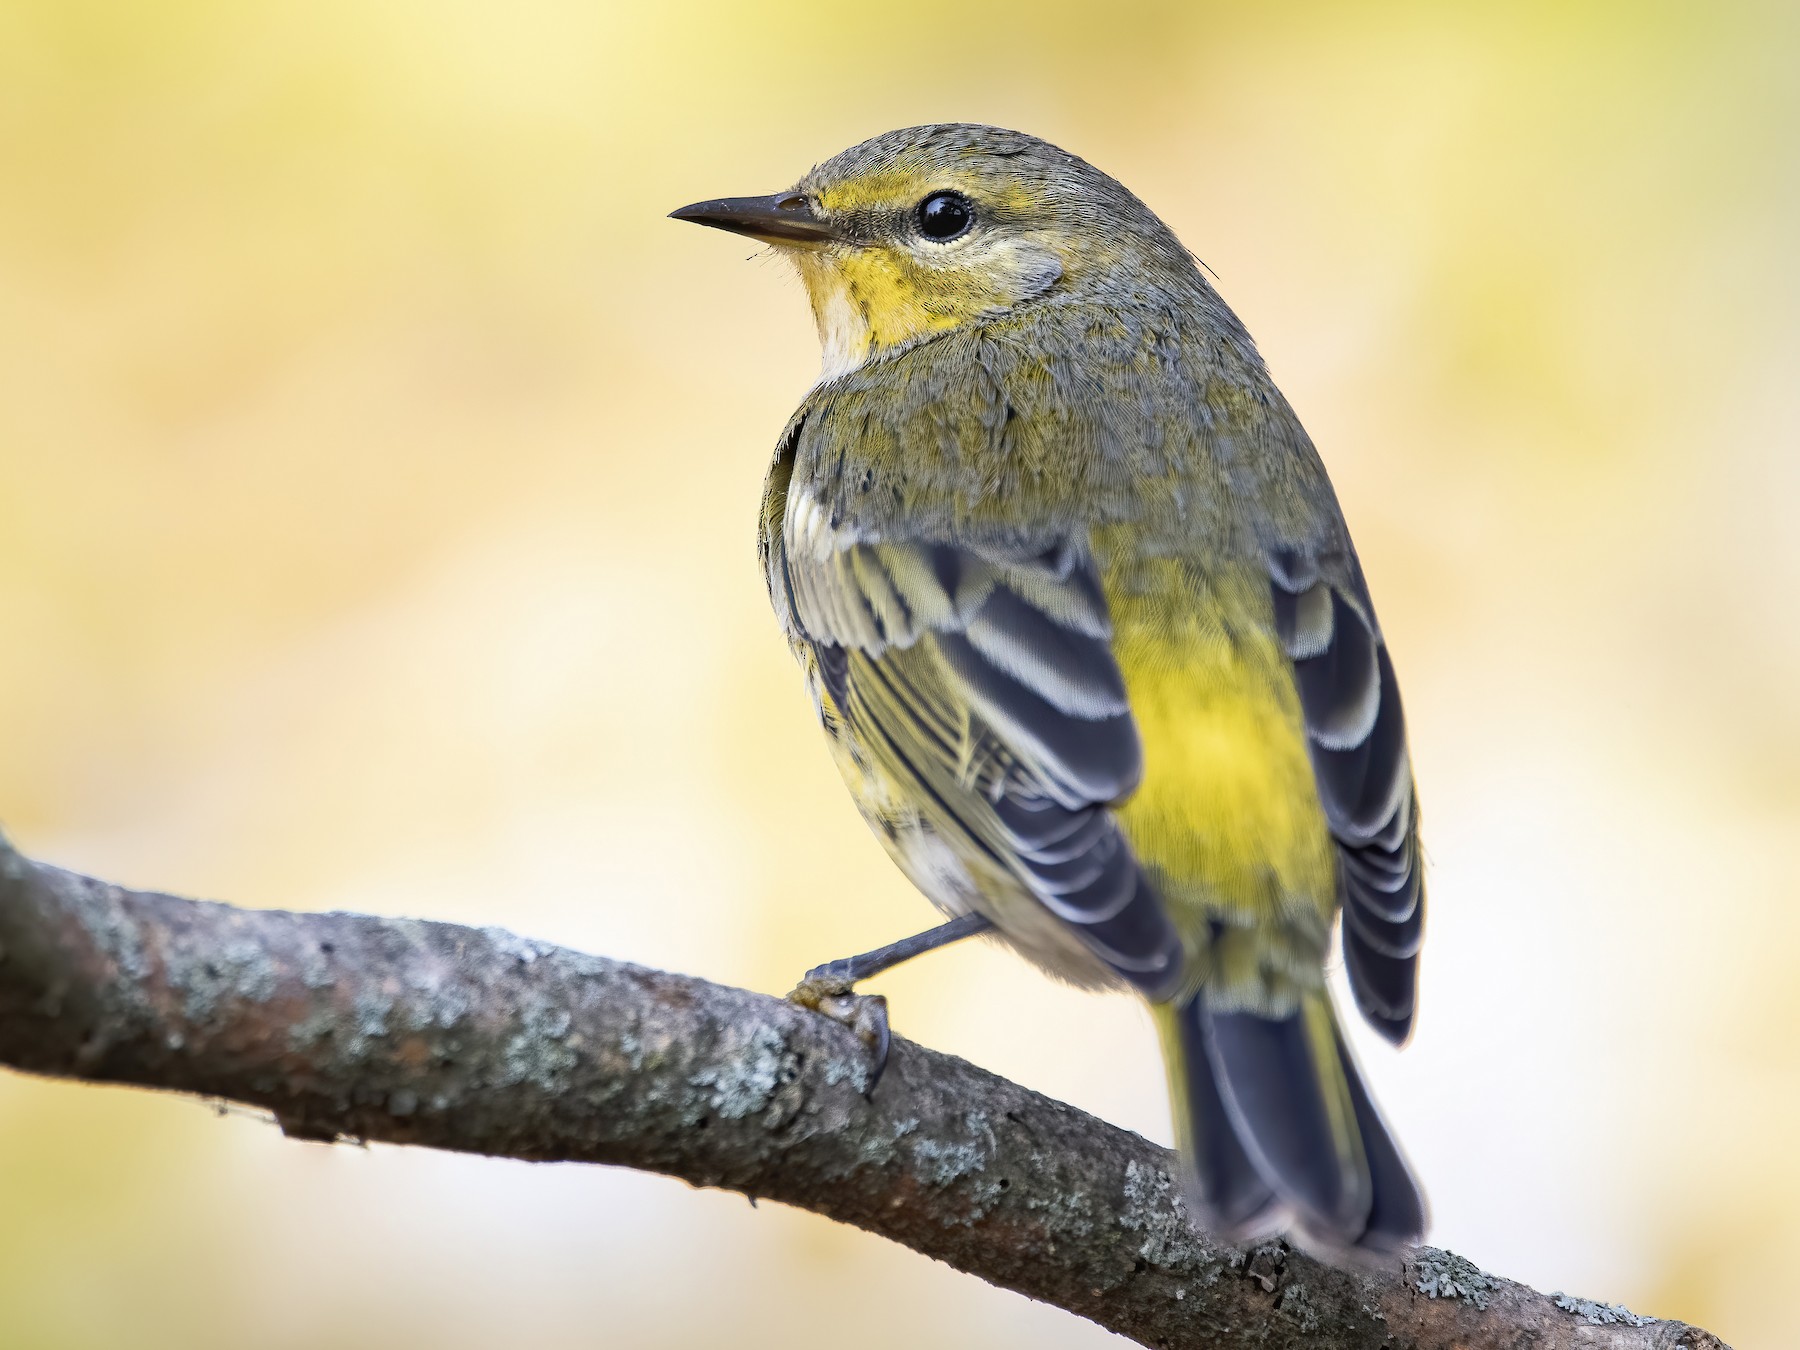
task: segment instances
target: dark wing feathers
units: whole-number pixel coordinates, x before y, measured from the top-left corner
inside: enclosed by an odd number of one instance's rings
[[[971,615],[965,631],[965,641],[990,665],[1032,689],[1061,713],[1084,721],[1100,715],[1125,716],[1129,711],[1122,675],[1101,635],[1089,634],[1063,624],[1007,586],[995,586],[980,609]]]
[[[1328,586],[1317,584],[1305,594],[1306,609],[1328,611],[1326,622],[1299,636],[1315,641],[1318,628],[1323,628],[1324,645],[1318,650],[1295,658],[1295,671],[1307,717],[1309,738],[1323,749],[1351,754],[1366,746],[1380,707],[1379,673],[1374,654],[1375,638],[1341,594]],[[1328,598],[1328,605],[1318,605],[1313,598],[1322,590]]]
[[[1015,876],[1120,974],[1150,992],[1166,989],[1180,968],[1180,941],[1107,808],[1134,790],[1143,770],[1142,750],[1115,658],[1105,600],[1090,559],[1070,543],[967,546],[846,539],[802,508],[781,540],[781,580],[796,625],[815,652],[822,685],[873,754],[923,791],[938,827],[959,831]],[[1411,1031],[1424,906],[1421,860],[1403,713],[1392,665],[1356,571],[1290,550],[1270,557],[1275,628],[1293,667],[1320,799],[1338,848],[1345,960],[1357,1006],[1384,1035],[1399,1042]]]
[[[1131,792],[1142,775],[1142,755],[1134,724],[1127,712],[1107,713],[1091,718],[1075,714],[1046,695],[1026,669],[1007,670],[979,651],[967,637],[956,633],[937,634],[937,647],[946,666],[958,679],[971,711],[978,714],[992,735],[1033,768],[1043,787],[1067,809],[1077,810],[1094,803],[1110,803]]]
[[[1422,937],[1424,897],[1416,812],[1401,703],[1389,654],[1376,629],[1364,589],[1353,568],[1331,580],[1323,576],[1318,560],[1283,549],[1271,557],[1272,595],[1277,632],[1293,665],[1319,795],[1338,847],[1345,963],[1359,1010],[1385,1037],[1399,1043],[1409,1034],[1415,1007],[1417,955]]]
[[[1107,808],[1135,788],[1143,772],[1142,750],[1110,644],[1111,630],[1102,589],[1087,557],[1071,545],[965,548],[936,543],[845,540],[801,508],[788,522],[781,561],[796,623],[816,654],[821,682],[868,752],[920,790],[938,828],[959,831],[1010,873],[1118,974],[1154,996],[1166,995],[1181,976],[1182,943]]]

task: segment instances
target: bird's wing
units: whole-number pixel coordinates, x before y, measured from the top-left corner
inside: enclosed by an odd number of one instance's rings
[[[1089,557],[1069,541],[973,546],[926,540],[845,539],[802,497],[797,497],[777,540],[771,571],[797,636],[812,646],[826,691],[862,746],[888,776],[905,785],[937,827],[962,839],[1019,881],[1118,975],[1154,996],[1167,996],[1181,977],[1182,944],[1108,808],[1134,790],[1142,774],[1142,751],[1112,647],[1107,605]]]
[[[1317,787],[1337,848],[1343,916],[1342,945],[1353,994],[1364,1017],[1389,1040],[1400,1044],[1410,1032],[1415,1006],[1417,958],[1422,936],[1424,895],[1417,812],[1402,709],[1392,664],[1357,569],[1342,559],[1278,550],[1271,557],[1271,585],[1278,635],[1293,665]]]

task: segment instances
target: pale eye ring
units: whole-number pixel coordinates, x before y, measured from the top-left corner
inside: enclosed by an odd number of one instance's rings
[[[946,243],[967,233],[974,223],[973,205],[960,193],[953,191],[938,191],[924,198],[917,207],[916,215],[919,231],[926,238],[938,243]]]

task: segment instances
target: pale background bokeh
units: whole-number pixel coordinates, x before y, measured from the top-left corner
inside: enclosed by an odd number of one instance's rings
[[[1359,1038],[1370,1079],[1430,1187],[1436,1239],[1507,1275],[1709,1325],[1743,1348],[1800,1344],[1796,870],[1800,432],[1800,26],[1789,4],[1274,5],[656,4],[499,0],[0,0],[0,822],[33,855],[126,882],[263,905],[354,908],[483,923],[762,989],[931,921],[851,812],[766,610],[751,531],[765,456],[817,362],[799,285],[755,246],[662,219],[696,197],[772,190],[862,136],[922,120],[988,120],[1045,134],[1123,178],[1211,264],[1325,453],[1356,531],[1407,693],[1433,873],[1421,1025],[1404,1055]],[[816,1218],[627,1172],[284,1142],[270,1126],[182,1099],[0,1077],[0,1347],[616,1346],[1099,1346],[1095,1328]],[[1150,1031],[1133,1005],[1057,989],[1000,952],[969,947],[887,977],[899,1029],[1163,1140],[1169,1131]]]

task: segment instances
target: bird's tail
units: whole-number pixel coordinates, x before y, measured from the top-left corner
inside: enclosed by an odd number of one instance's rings
[[[1426,1224],[1424,1200],[1405,1161],[1375,1109],[1338,1027],[1329,995],[1322,990],[1305,996],[1299,1009],[1283,1019],[1209,1009],[1203,992],[1184,1004],[1154,1006],[1168,1072],[1177,1136],[1186,1171],[1190,1210],[1199,1226],[1227,1240],[1241,1240],[1290,1220],[1300,1241],[1328,1254],[1385,1253],[1422,1240]]]

